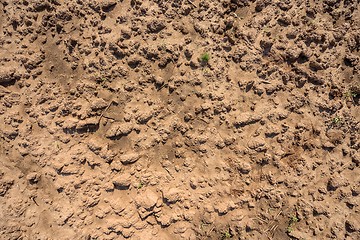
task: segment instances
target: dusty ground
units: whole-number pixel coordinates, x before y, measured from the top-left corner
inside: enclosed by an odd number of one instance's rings
[[[360,13],[358,0],[256,0],[154,0],[150,1],[130,0],[0,0],[0,239],[9,239],[231,239],[360,239],[360,105]]]

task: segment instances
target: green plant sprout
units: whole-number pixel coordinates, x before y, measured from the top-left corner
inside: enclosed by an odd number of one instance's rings
[[[340,124],[342,122],[342,118],[338,116],[337,116],[333,118],[332,121],[334,124]]]
[[[291,233],[293,230],[293,226],[300,220],[295,216],[297,215],[293,215],[289,217],[289,223],[286,230],[287,233]]]
[[[208,63],[210,59],[210,57],[209,53],[206,52],[202,54],[200,58],[200,60],[204,63]]]
[[[345,98],[353,100],[353,98],[356,98],[357,97],[357,93],[350,91],[349,91],[344,94]]]
[[[137,184],[137,189],[140,189],[145,185],[141,182],[139,182],[138,186]]]
[[[230,239],[232,237],[229,231],[226,231],[222,232],[221,236],[222,235],[221,239]]]

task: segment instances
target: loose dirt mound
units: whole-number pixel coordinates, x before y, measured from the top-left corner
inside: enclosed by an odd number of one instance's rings
[[[360,139],[359,135],[360,107],[360,13],[358,0],[344,0],[305,1],[299,0],[154,0],[150,1],[132,0],[71,0],[1,0],[0,9],[0,239],[262,239],[360,239]]]

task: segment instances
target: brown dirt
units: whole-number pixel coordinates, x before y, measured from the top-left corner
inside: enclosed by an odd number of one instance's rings
[[[274,0],[155,0],[149,1],[131,0],[0,0],[0,239],[227,239],[360,239],[360,135],[359,131],[360,111],[360,13],[358,0]],[[201,59],[204,53],[209,53],[209,60]]]

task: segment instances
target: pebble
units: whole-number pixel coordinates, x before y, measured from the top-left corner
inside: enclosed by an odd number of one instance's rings
[[[139,154],[135,153],[131,153],[129,154],[128,154],[120,156],[120,161],[124,164],[130,164],[134,163],[139,160],[141,156]]]
[[[128,188],[131,184],[131,175],[127,173],[125,173],[123,174],[118,176],[113,179],[113,183],[115,187],[120,188]]]

